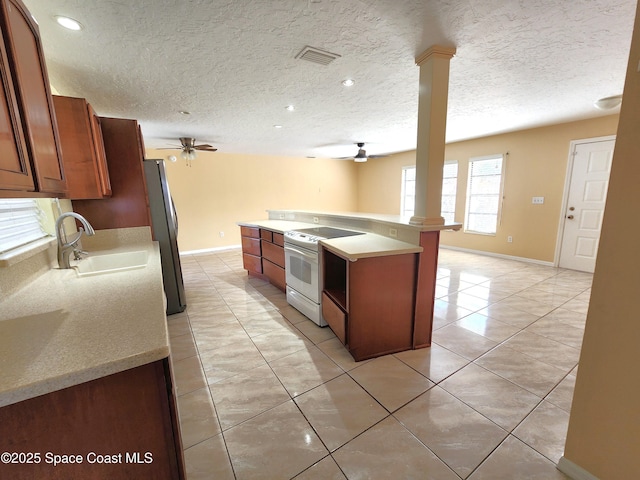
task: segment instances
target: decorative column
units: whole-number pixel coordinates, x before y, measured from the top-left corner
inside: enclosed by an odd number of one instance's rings
[[[456,52],[456,48],[435,45],[428,49],[416,58],[416,64],[420,67],[418,125],[417,132],[415,202],[414,216],[410,219],[410,223],[416,225],[444,225],[444,220],[441,215],[441,199],[444,159],[445,140],[450,60]]]

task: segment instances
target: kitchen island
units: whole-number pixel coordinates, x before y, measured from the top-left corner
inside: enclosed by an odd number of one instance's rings
[[[258,237],[265,231],[286,231],[326,226],[351,230],[359,234],[335,238],[320,238],[318,242],[321,261],[317,272],[321,295],[320,299],[322,316],[356,361],[405,350],[430,346],[431,341],[439,233],[443,229],[458,230],[462,225],[416,226],[396,216],[353,213],[335,213],[281,210],[268,210],[269,219],[239,223],[242,229],[252,229]],[[252,268],[260,268],[260,249],[248,254],[253,256]],[[312,311],[302,309],[308,316]],[[291,291],[287,285],[287,299]]]
[[[0,451],[14,455],[16,462],[0,463],[0,478],[155,478],[184,479],[182,452],[169,360],[169,349],[159,249],[147,234],[148,240],[124,245],[112,245],[107,251],[99,252],[86,247],[92,255],[120,252],[147,252],[146,266],[80,277],[74,269],[50,268],[17,290],[3,294],[0,323]],[[50,461],[55,454],[67,456],[55,467]],[[24,453],[31,456],[31,462],[25,463]]]

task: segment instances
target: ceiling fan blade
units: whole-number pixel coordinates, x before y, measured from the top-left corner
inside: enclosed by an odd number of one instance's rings
[[[389,155],[384,155],[384,154],[382,155],[369,155],[368,158],[381,158],[386,157]]]
[[[197,144],[199,145],[194,145],[194,148],[199,148],[203,147],[208,148],[213,148],[212,145],[206,144]]]
[[[182,150],[182,147],[164,147],[160,148],[157,149],[161,150],[166,150],[164,149],[173,150]]]
[[[214,152],[217,151],[217,148],[214,148],[210,146],[199,145],[194,147],[195,150],[206,151]]]

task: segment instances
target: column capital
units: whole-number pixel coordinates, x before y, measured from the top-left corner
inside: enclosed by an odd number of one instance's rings
[[[439,45],[435,45],[424,51],[424,52],[417,56],[415,60],[416,64],[420,66],[431,58],[434,57],[438,58],[451,59],[455,55],[456,51],[456,47],[448,47]]]

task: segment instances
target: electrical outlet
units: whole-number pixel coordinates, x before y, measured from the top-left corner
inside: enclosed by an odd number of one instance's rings
[[[279,219],[284,219],[285,217],[286,216],[282,213],[279,214]]]
[[[397,229],[393,228],[391,228],[390,227],[389,232],[390,237],[396,238],[397,236]]]
[[[513,241],[513,237],[512,236],[508,236],[507,238],[507,242],[510,243],[514,242]]]
[[[224,231],[220,231],[219,234],[219,235],[221,238],[224,237],[225,234]]]
[[[532,197],[532,204],[544,204],[544,197]]]
[[[313,223],[317,224],[318,222],[319,224],[319,218],[317,217],[313,217]]]

